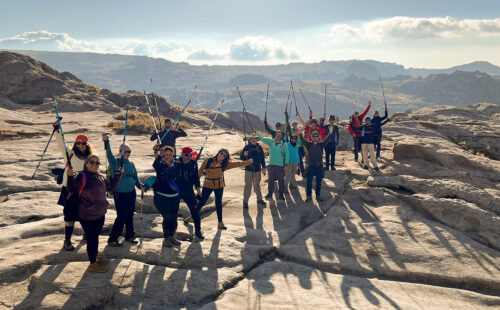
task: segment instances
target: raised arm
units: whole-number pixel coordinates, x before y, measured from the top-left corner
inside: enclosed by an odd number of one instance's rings
[[[299,136],[302,142],[307,149],[309,149],[309,148],[312,143],[311,141],[306,139],[301,132]]]
[[[369,99],[368,104],[368,105],[364,112],[360,115],[360,119],[363,120],[364,120],[364,119],[366,115],[369,111],[371,106],[371,102]]]
[[[275,137],[276,133],[277,132],[270,128],[270,127],[267,121],[267,118],[265,118],[264,121],[265,129],[273,136],[271,137]]]
[[[107,138],[104,141],[106,152],[106,156],[109,164],[111,168],[111,171],[116,171],[118,163],[115,157],[112,153],[109,141]],[[103,140],[104,138],[106,136],[103,136]]]
[[[176,131],[175,129],[176,137],[176,138],[181,137],[186,137],[187,135],[187,134],[183,129],[179,128]]]
[[[385,110],[384,117],[381,118],[381,121],[385,120],[388,116],[388,112],[387,107]]]
[[[260,133],[256,131],[257,132],[255,132],[257,136],[259,136],[262,142],[267,145],[270,146],[272,142],[272,139],[265,137],[263,137]]]
[[[379,125],[382,126],[383,126],[392,120],[388,119],[384,121]]]
[[[306,122],[304,122],[304,121],[300,115],[300,114],[298,111],[297,114],[296,114],[304,129],[305,129],[306,125],[307,126]]]

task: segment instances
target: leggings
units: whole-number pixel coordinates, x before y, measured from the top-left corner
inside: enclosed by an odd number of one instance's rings
[[[164,236],[166,238],[174,236],[177,228],[177,217],[179,208],[180,196],[168,197],[155,193],[154,198],[154,203],[159,212],[162,214],[163,220],[162,224]]]
[[[105,218],[103,215],[101,218],[94,220],[86,220],[80,219],[80,222],[86,236],[87,240],[87,252],[90,263],[95,263],[98,252],[98,248],[99,236],[102,230],[104,223]]]
[[[222,222],[222,202],[223,192],[224,188],[213,189],[205,187],[203,187],[202,190],[202,199],[199,201],[198,206],[199,211],[204,206],[213,191],[215,194],[215,202],[217,217],[219,222]]]
[[[189,209],[194,223],[196,233],[201,231],[201,223],[200,214],[199,210],[197,206],[197,200],[192,188],[188,189],[181,189],[181,199],[185,202]]]
[[[128,239],[134,237],[135,235],[133,223],[133,219],[135,208],[136,194],[135,190],[131,192],[114,192],[114,198],[117,215],[109,237],[108,242],[112,242],[117,241],[125,225],[126,231],[125,238]]]

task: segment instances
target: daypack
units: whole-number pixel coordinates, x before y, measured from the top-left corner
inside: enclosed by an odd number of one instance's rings
[[[222,164],[221,163],[221,167],[211,167],[211,163],[212,164],[214,159],[213,157],[209,157],[207,163],[207,164],[204,170],[203,175],[205,175],[205,180],[211,180],[213,184],[214,183],[216,183],[213,181],[217,179],[212,179],[208,178],[207,170],[210,169],[222,169],[222,178],[224,183],[225,183],[224,172],[224,170],[226,166],[222,166]],[[217,180],[219,180],[218,178]]]
[[[52,168],[51,171],[51,173],[55,176],[57,184],[61,185],[63,181],[64,177],[65,168]],[[70,156],[70,160],[71,160],[72,156],[73,158],[74,153],[73,152]]]

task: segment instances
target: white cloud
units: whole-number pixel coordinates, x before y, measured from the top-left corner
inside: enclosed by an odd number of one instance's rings
[[[97,45],[84,40],[77,40],[64,33],[53,33],[41,30],[43,31],[28,32],[8,38],[0,39],[0,47],[8,49],[39,49],[65,51],[93,51],[97,49]]]
[[[268,61],[274,59],[284,60],[297,59],[299,58],[298,53],[292,48],[283,44],[278,40],[269,37],[261,36],[247,36],[234,41],[230,46],[230,50],[229,55],[232,60],[241,61]]]
[[[206,61],[219,60],[224,58],[226,57],[222,54],[218,54],[213,52],[210,52],[204,49],[202,49],[194,52],[190,54],[187,58],[187,59],[192,60],[199,60]]]

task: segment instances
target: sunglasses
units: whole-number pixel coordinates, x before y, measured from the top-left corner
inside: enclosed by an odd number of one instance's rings
[[[82,145],[86,146],[87,144],[87,142],[77,142],[74,144],[78,145]]]
[[[191,155],[193,154],[184,154],[186,153],[182,154],[182,156],[189,157],[193,156]]]
[[[130,154],[132,152],[130,150],[127,150],[123,152],[126,153]]]
[[[99,161],[89,160],[88,163],[92,165],[100,165],[100,162]]]

